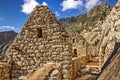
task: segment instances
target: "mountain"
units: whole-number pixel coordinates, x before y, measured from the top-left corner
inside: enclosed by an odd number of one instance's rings
[[[98,27],[101,23],[102,24],[105,19],[105,17],[109,14],[112,9],[112,5],[111,7],[108,3],[103,2],[105,3],[102,3],[99,5],[90,10],[88,13],[79,15],[77,16],[66,18],[59,19],[59,23],[63,24],[62,25],[67,31],[68,32],[74,29],[75,30],[78,32],[80,32],[84,30],[89,30],[89,31],[93,29],[94,27]]]
[[[5,32],[0,32],[0,58],[1,60],[4,56],[4,54],[7,49],[12,42],[15,37],[16,37],[18,33],[17,33],[13,31],[3,31]]]

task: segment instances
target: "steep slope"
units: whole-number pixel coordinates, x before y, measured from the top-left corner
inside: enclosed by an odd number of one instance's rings
[[[106,65],[104,65],[100,75],[99,75],[98,80],[120,80],[120,50],[119,47],[120,47],[120,43],[115,44],[117,45],[118,49],[116,51],[113,51],[113,53],[112,53],[111,57],[106,61],[106,63],[105,63]],[[115,49],[114,49],[115,50]],[[117,52],[117,53],[116,53]]]
[[[17,33],[13,31],[6,31],[4,32],[0,32],[0,59],[2,59],[4,55],[5,52],[9,46],[12,42],[13,40],[17,35]]]
[[[110,5],[106,3],[103,3],[95,7],[86,14],[83,14],[75,17],[63,18],[58,21],[63,25],[61,26],[65,27],[68,32],[72,30],[70,29],[73,29],[77,31],[78,32],[80,32],[84,30],[82,29],[87,30],[91,30],[95,27],[99,27],[97,26],[99,25],[105,20],[106,14],[107,16],[110,12],[112,8],[112,6],[110,6]]]

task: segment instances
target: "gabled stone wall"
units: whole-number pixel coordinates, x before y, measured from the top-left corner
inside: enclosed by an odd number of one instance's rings
[[[6,59],[12,58],[13,60],[12,71],[11,75],[12,79],[17,79],[21,76],[25,76],[26,75],[37,68],[42,66],[48,62],[52,62],[57,63],[64,61],[65,61],[65,64],[63,65],[67,65],[69,69],[70,60],[71,60],[72,48],[71,44],[67,41],[67,37],[65,35],[67,34],[63,28],[61,26],[56,20],[56,19],[52,13],[48,8],[47,6],[37,6],[31,14],[30,17],[24,26],[22,30],[15,39],[13,43],[8,50],[6,55]],[[64,74],[67,75],[63,77],[65,78],[68,78],[69,70],[68,71],[66,68],[67,72],[65,73],[63,72],[63,76]]]

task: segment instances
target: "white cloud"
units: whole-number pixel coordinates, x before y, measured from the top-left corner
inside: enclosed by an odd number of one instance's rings
[[[26,14],[30,14],[32,12],[36,5],[43,5],[48,6],[46,2],[44,2],[41,4],[40,4],[35,0],[24,0],[24,4],[20,7],[22,7],[22,10],[21,11]]]
[[[44,2],[40,5],[44,5],[47,6],[49,5],[45,2]]]
[[[96,6],[97,5],[101,3],[101,1],[99,0],[86,0],[85,7],[88,11],[89,10]]]
[[[12,26],[0,26],[0,29],[10,29],[14,30],[14,27]]]
[[[77,9],[82,10],[80,9],[84,10],[87,10],[88,11],[94,7],[98,5],[103,1],[100,0],[62,0],[64,1],[60,4],[62,7],[62,11],[65,11],[71,9]]]
[[[83,5],[83,2],[80,0],[65,0],[61,3],[62,9],[62,11],[65,11],[71,9],[76,9]]]
[[[61,14],[56,11],[54,12],[56,17],[61,16],[59,15]]]
[[[24,4],[20,7],[22,7],[22,12],[26,14],[30,14],[32,12],[36,5],[40,5],[39,4],[36,0],[24,0]]]

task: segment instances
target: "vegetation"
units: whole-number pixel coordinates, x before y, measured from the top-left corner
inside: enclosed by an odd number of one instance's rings
[[[78,32],[80,32],[84,30],[88,30],[90,26],[91,27],[93,28],[99,26],[97,25],[98,21],[104,22],[103,21],[105,20],[106,14],[107,16],[110,12],[112,8],[112,6],[110,6],[110,5],[106,3],[102,3],[102,4],[97,6],[91,10],[86,14],[83,14],[75,17],[63,18],[58,21],[62,24],[63,28],[64,26],[67,32],[68,32],[74,29],[75,30]]]

